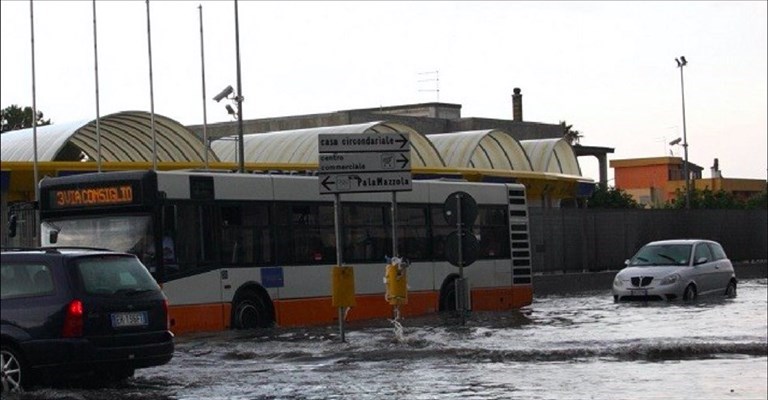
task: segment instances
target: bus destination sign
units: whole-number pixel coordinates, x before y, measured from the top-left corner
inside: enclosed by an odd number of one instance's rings
[[[63,189],[51,190],[50,195],[51,208],[63,208],[84,207],[114,205],[132,204],[134,201],[134,191],[132,185],[124,184],[118,185],[71,189]]]

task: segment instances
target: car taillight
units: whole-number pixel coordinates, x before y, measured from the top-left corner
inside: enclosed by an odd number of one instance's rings
[[[62,337],[79,337],[83,335],[83,303],[79,300],[73,300],[67,305],[66,312],[62,333]]]
[[[170,330],[171,325],[170,320],[169,308],[168,301],[169,300],[165,299],[163,301],[163,308],[165,313],[166,319],[166,329],[169,330]]]

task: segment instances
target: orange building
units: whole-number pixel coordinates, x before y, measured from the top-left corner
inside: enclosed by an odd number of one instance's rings
[[[614,168],[615,187],[623,190],[632,196],[637,201],[647,207],[658,207],[675,198],[676,190],[685,190],[684,161],[679,157],[666,156],[660,157],[614,160],[610,160],[610,167]],[[711,169],[711,178],[702,178],[703,168],[695,164],[689,162],[688,166],[692,188],[701,190],[708,189],[714,191],[724,190],[733,193],[738,197],[744,199],[766,190],[766,181],[757,179],[743,179],[723,178],[720,172],[717,159],[715,159],[714,165]]]

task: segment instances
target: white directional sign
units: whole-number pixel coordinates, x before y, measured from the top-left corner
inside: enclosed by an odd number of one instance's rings
[[[409,191],[413,187],[411,182],[410,143],[408,134],[400,133],[378,133],[376,134],[322,134],[318,136],[319,161],[318,168],[320,183],[320,194],[397,191]]]
[[[410,151],[398,152],[371,152],[349,153],[331,153],[319,155],[319,173],[324,174],[356,172],[397,171],[410,171]]]
[[[318,149],[319,153],[354,152],[371,152],[394,151],[410,151],[410,144],[408,135],[403,133],[378,133],[374,134],[320,134],[319,137]]]
[[[320,176],[320,194],[341,193],[374,192],[395,191],[409,191],[412,187],[412,180],[410,172],[378,172],[374,173],[363,173],[339,174]]]

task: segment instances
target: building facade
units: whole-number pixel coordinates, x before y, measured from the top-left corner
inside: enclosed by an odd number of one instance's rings
[[[647,207],[659,207],[676,198],[677,191],[685,191],[686,185],[684,170],[685,161],[678,157],[654,157],[650,158],[641,158],[614,160],[610,160],[610,167],[614,168],[615,187],[625,191],[641,204]],[[692,189],[717,191],[722,190],[734,194],[737,198],[745,199],[766,190],[766,181],[757,179],[723,178],[717,160],[711,170],[711,178],[702,178],[703,167],[689,162],[688,167]]]

